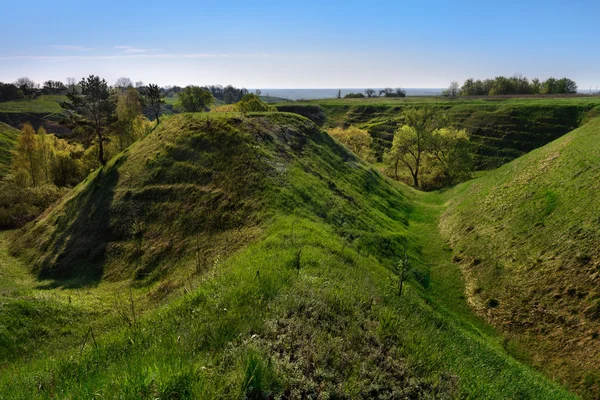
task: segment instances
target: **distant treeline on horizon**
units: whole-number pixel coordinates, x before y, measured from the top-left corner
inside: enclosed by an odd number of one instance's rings
[[[569,78],[549,78],[543,81],[536,78],[531,81],[519,74],[509,77],[500,76],[493,79],[468,79],[461,85],[455,81],[446,89],[436,88],[406,88],[402,89],[378,88],[345,88],[341,89],[329,88],[277,88],[255,89],[237,88],[231,85],[224,86],[218,85],[207,85],[202,87],[209,90],[215,98],[229,104],[239,101],[245,94],[252,93],[263,96],[286,100],[298,100],[342,98],[425,96],[475,96],[555,94],[578,94],[577,84]],[[67,78],[66,82],[48,80],[41,84],[35,82],[27,77],[23,77],[12,83],[0,83],[0,102],[48,94],[60,95],[72,90],[77,90],[77,84],[75,78]],[[139,88],[146,87],[142,81],[134,82],[127,78],[119,78],[112,87],[117,88],[135,87]],[[175,97],[182,91],[183,87],[175,85],[162,86],[161,90],[166,97]]]

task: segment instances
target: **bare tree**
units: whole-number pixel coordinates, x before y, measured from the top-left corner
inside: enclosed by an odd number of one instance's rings
[[[36,85],[34,81],[27,77],[21,77],[15,81],[15,85],[25,93],[26,93],[35,89]]]
[[[450,97],[454,97],[458,96],[460,88],[460,86],[458,82],[456,81],[452,81],[448,89],[448,94]]]
[[[369,98],[374,97],[376,93],[375,90],[369,88],[364,91],[365,95]]]
[[[118,78],[114,86],[116,88],[123,90],[130,87],[133,87],[133,83],[130,78],[124,77],[120,77],[122,78]]]

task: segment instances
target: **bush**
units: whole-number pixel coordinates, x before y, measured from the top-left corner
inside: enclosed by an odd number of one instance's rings
[[[0,183],[0,229],[10,229],[20,227],[39,216],[44,210],[60,198],[67,190],[59,188],[52,184],[48,184],[36,187],[22,187],[11,181],[10,178]]]
[[[328,131],[329,134],[340,142],[363,160],[373,162],[375,159],[371,146],[373,140],[370,134],[366,131],[353,126],[346,129],[340,128],[333,128]]]
[[[254,94],[247,94],[243,96],[241,101],[236,104],[238,111],[243,112],[261,112],[276,111],[275,107],[269,105],[261,100],[260,101],[260,97]]]
[[[349,93],[344,96],[344,98],[365,98],[365,95],[361,93]]]

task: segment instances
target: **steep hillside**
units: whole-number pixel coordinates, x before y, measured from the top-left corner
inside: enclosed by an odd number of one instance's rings
[[[473,181],[461,185],[451,193],[452,200],[441,224],[442,230],[454,248],[455,260],[462,266],[467,283],[467,294],[472,306],[492,323],[511,335],[526,348],[534,364],[584,393],[590,398],[597,398],[600,391],[600,372],[597,365],[600,354],[600,181],[600,119],[594,119],[580,128],[551,143]]]
[[[96,336],[76,341],[71,350],[46,358],[11,362],[0,373],[0,397],[21,398],[244,398],[491,398],[563,399],[575,397],[505,353],[497,339],[465,320],[458,319],[425,293],[431,279],[420,258],[423,248],[410,232],[415,193],[404,186],[390,182],[347,151],[307,119],[291,114],[268,113],[241,115],[182,114],[166,120],[155,131],[85,180],[60,204],[13,240],[13,250],[31,263],[39,278],[51,278],[43,287],[106,285],[108,280],[118,280],[132,287],[148,287],[147,297],[159,300],[154,307],[141,308],[133,295],[125,305],[114,304],[123,322],[119,329],[95,328]],[[391,271],[407,252],[412,257],[402,297],[398,295],[398,276]]]
[[[390,146],[395,131],[402,122],[402,112],[407,107],[431,107],[443,110],[454,124],[467,130],[475,147],[477,169],[495,168],[553,140],[578,127],[591,110],[600,106],[600,98],[556,98],[520,100],[516,99],[478,99],[408,98],[395,100],[391,99],[324,100],[290,105],[282,104],[280,110],[296,112],[312,119],[311,115],[318,115],[314,109],[319,106],[326,116],[328,125],[348,126],[352,124],[367,130],[375,138],[375,148],[380,156],[385,148]]]
[[[16,139],[19,133],[17,129],[0,122],[0,178],[5,175],[10,165],[12,159],[11,152],[16,142]]]

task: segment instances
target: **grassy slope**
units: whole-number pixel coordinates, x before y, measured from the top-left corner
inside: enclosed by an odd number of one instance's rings
[[[594,97],[530,98],[483,98],[453,99],[429,97],[410,97],[402,99],[387,99],[383,98],[365,99],[320,100],[302,103],[282,104],[282,108],[322,107],[328,119],[328,125],[346,125],[353,124],[368,130],[376,140],[376,150],[381,153],[391,142],[395,130],[402,121],[401,114],[403,109],[408,106],[429,106],[445,110],[453,122],[468,130],[475,145],[477,167],[481,169],[493,168],[501,165],[551,141],[576,128],[591,110],[600,106],[600,98]]]
[[[61,95],[43,95],[34,99],[27,98],[5,102],[0,102],[0,122],[16,127],[26,122],[31,122],[35,127],[45,121],[58,121],[61,117],[63,110],[59,103],[66,101],[66,97]]]
[[[453,189],[452,200],[441,224],[442,230],[453,246],[456,260],[461,264],[466,277],[469,301],[479,313],[530,349],[531,361],[551,375],[595,399],[600,390],[600,377],[597,361],[600,356],[600,224],[598,213],[600,206],[600,119],[594,119],[582,127],[539,149],[479,178]]]
[[[71,196],[17,240],[18,247],[38,246],[27,254],[33,260],[55,259],[49,270],[62,271],[72,280],[80,276],[97,283],[97,275],[85,274],[86,266],[94,270],[103,267],[99,289],[107,285],[106,278],[138,278],[130,283],[149,285],[153,275],[161,280],[147,294],[151,296],[166,288],[184,294],[134,320],[130,328],[97,330],[97,342],[80,353],[79,345],[67,354],[7,365],[0,376],[0,395],[9,393],[12,398],[51,397],[133,397],[137,398],[238,397],[271,394],[291,397],[328,396],[410,398],[570,398],[569,394],[508,356],[477,324],[449,312],[435,301],[437,272],[428,281],[422,268],[415,272],[420,284],[412,279],[401,299],[395,294],[396,278],[389,270],[408,246],[417,264],[427,263],[427,246],[418,231],[426,212],[413,208],[415,194],[402,185],[390,183],[304,119],[287,114],[258,114],[245,116],[182,115],[174,117],[74,190]],[[155,260],[168,268],[150,270],[150,277],[135,273],[141,267],[120,248],[139,245],[143,256],[169,237],[181,239],[177,252],[155,254]],[[72,236],[90,233],[77,225],[104,224],[94,242],[105,243],[106,256],[100,264],[95,255],[64,244]],[[120,227],[132,200],[157,213],[139,214],[135,225],[146,228],[125,233]],[[195,251],[210,248],[210,258],[198,268]],[[229,225],[211,224],[207,217],[228,216]],[[70,256],[82,266],[73,268],[59,260]],[[252,236],[239,236],[249,228]],[[205,234],[207,241],[193,238]],[[214,203],[205,203],[212,194]],[[209,223],[193,224],[198,219]]]
[[[18,130],[0,122],[0,178],[6,173],[11,161],[11,152],[16,142],[16,139],[19,132]]]

